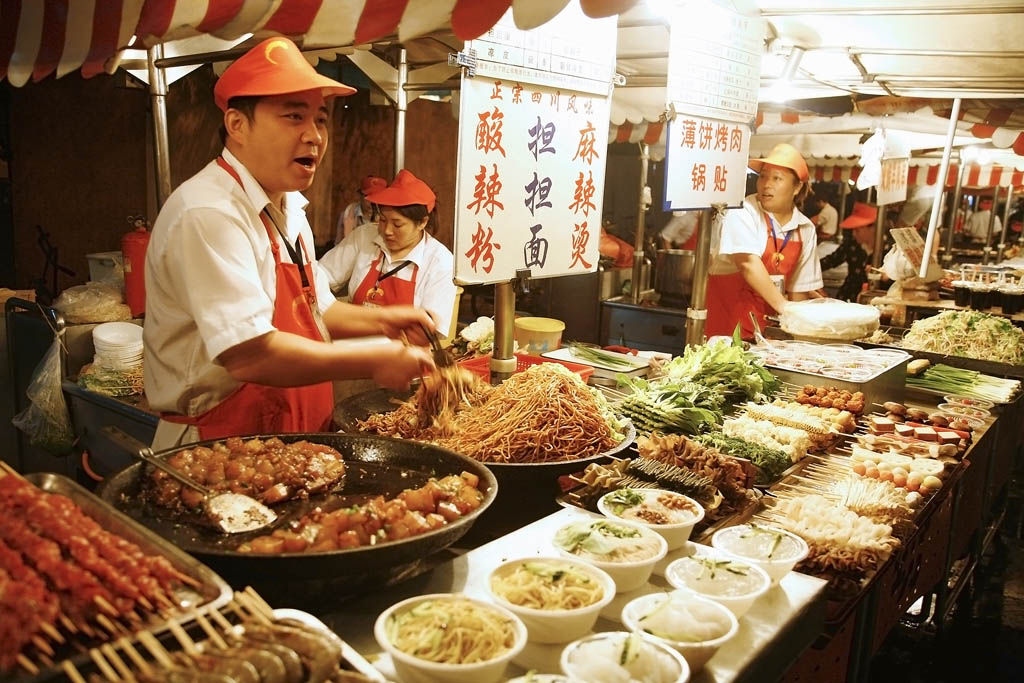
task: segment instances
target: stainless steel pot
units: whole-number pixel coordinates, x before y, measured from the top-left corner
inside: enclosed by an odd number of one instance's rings
[[[659,294],[674,296],[689,296],[692,284],[695,254],[692,250],[672,249],[657,250],[655,284],[655,289]]]

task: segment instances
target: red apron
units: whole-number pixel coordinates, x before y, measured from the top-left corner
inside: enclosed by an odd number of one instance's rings
[[[764,317],[771,309],[746,281],[740,272],[734,274],[709,276],[706,301],[707,317],[705,328],[707,337],[718,336],[731,336],[737,324],[740,324],[742,337],[747,340],[753,338],[753,326],[748,312],[753,311],[762,330],[766,325]],[[770,220],[765,214],[767,237],[766,246],[761,259],[770,275],[781,275],[785,277],[787,286],[790,275],[799,259],[803,247],[798,228],[790,231],[780,245]]]
[[[413,305],[415,288],[418,272],[418,266],[413,263],[413,274],[411,280],[406,280],[393,276],[410,261],[381,276],[381,268],[384,252],[380,252],[372,264],[367,274],[355,291],[352,297],[353,304],[374,307],[400,305]]]
[[[698,220],[694,230],[688,239],[678,248],[685,250],[695,251],[700,229],[700,221]]]
[[[333,389],[331,381],[302,387],[275,387],[251,383],[243,383],[214,407],[197,416],[163,415],[163,419],[174,423],[196,425],[201,440],[256,434],[291,433],[323,431],[329,426],[333,411]],[[261,212],[260,217],[266,229],[275,262],[276,288],[272,324],[277,330],[295,334],[308,339],[324,341],[312,311],[317,306],[314,275],[308,252],[300,235],[300,247],[306,258],[303,267],[308,285],[304,285],[298,264],[281,261],[278,239],[265,212]],[[216,162],[241,185],[237,172],[220,156]]]

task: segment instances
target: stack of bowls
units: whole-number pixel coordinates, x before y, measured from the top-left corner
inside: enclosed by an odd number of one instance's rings
[[[137,366],[142,363],[143,352],[142,327],[133,323],[123,322],[110,322],[96,326],[93,331],[93,340],[95,353],[94,364],[112,370],[126,370]]]

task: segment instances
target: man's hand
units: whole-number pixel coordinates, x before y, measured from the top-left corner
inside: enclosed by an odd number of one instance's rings
[[[382,333],[393,339],[402,339],[404,332],[404,337],[409,343],[421,346],[425,346],[430,343],[423,329],[436,332],[436,324],[429,314],[424,310],[408,306],[387,306],[375,310],[379,313],[379,321]]]
[[[392,344],[380,353],[373,375],[373,380],[380,385],[393,390],[402,390],[407,388],[413,378],[421,376],[425,372],[431,370],[434,366],[431,356],[425,349],[397,344]]]

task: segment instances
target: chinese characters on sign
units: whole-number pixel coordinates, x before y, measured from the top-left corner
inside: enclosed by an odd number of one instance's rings
[[[893,158],[891,159],[883,159],[881,163],[881,172],[877,192],[877,204],[881,206],[906,200],[907,192],[909,165],[909,158]]]
[[[677,115],[676,119],[669,123],[666,144],[665,210],[674,210],[704,208],[716,203],[724,203],[736,207],[742,202],[746,185],[746,171],[751,133],[746,124],[706,119],[694,116]]]
[[[455,225],[455,278],[461,283],[476,284],[506,281],[515,277],[516,271],[527,267],[535,278],[588,272],[597,266],[597,251],[604,180],[608,116],[608,99],[539,85],[476,76],[462,81],[460,120],[473,125],[460,128],[460,138]]]

